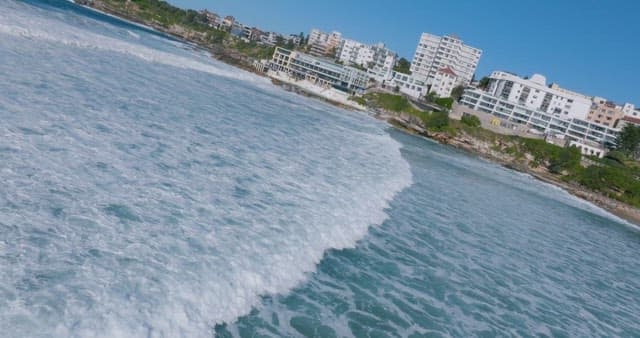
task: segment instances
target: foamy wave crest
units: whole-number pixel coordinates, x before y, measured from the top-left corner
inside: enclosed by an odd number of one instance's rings
[[[254,82],[223,80],[208,73],[235,79],[244,77],[229,69],[229,74],[167,44],[161,47],[177,53],[164,52],[97,33],[88,32],[68,13],[56,20],[25,4],[8,1],[0,3],[0,36],[15,36],[0,41],[0,88],[11,90],[11,95],[0,94],[0,181],[4,185],[0,192],[0,332],[5,336],[116,337],[189,337],[210,336],[214,323],[231,322],[260,304],[260,296],[287,292],[311,274],[327,249],[351,247],[367,233],[368,227],[384,222],[389,201],[413,181],[408,163],[401,156],[399,143],[390,138],[381,124],[301,97],[256,86]],[[174,66],[162,68],[126,55]]]
[[[60,21],[37,15],[26,15],[21,10],[16,10],[16,6],[7,6],[6,10],[0,18],[0,34],[27,39],[30,39],[62,44],[69,47],[107,51],[120,53],[136,57],[149,62],[153,62],[169,66],[199,71],[214,75],[262,84],[269,84],[267,80],[249,73],[230,69],[225,66],[202,62],[186,57],[158,50],[138,44],[125,41],[103,35],[93,33]],[[127,29],[126,33],[135,40],[140,40],[140,34]]]

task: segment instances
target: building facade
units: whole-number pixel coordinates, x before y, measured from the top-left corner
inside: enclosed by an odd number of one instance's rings
[[[450,97],[453,89],[457,86],[459,82],[457,74],[449,67],[446,67],[441,69],[437,72],[435,77],[431,83],[429,87],[429,93],[433,93],[439,97]]]
[[[549,87],[546,84],[546,78],[540,74],[535,74],[528,79],[519,77],[510,73],[499,71],[494,71],[489,78],[490,80],[487,89],[488,94],[533,110],[544,112],[565,119],[586,119],[591,107],[591,99],[587,96],[567,90],[563,89],[556,85]]]
[[[482,54],[481,50],[464,44],[461,40],[454,36],[446,36],[442,37],[426,33],[422,33],[412,61],[410,70],[414,76],[422,78],[425,83],[430,84],[434,81],[438,71],[447,67],[451,68],[457,75],[459,83],[457,84],[467,85],[471,82]]]
[[[387,87],[389,87],[394,90],[412,97],[417,99],[423,97],[427,94],[427,85],[421,80],[416,78],[411,75],[393,71],[393,75],[391,79],[387,80],[383,80],[383,84]]]
[[[305,79],[322,86],[330,86],[357,92],[363,92],[368,84],[369,76],[366,72],[352,67],[336,64],[325,59],[316,57],[295,51],[291,51],[283,48],[277,47],[270,62],[269,69],[274,71],[287,73],[290,76],[299,79]]]
[[[592,101],[592,105],[588,115],[587,120],[602,124],[608,126],[614,126],[617,124],[618,120],[625,116],[622,105],[621,107],[612,102],[599,97],[594,97]]]
[[[354,64],[366,68],[369,74],[378,81],[389,79],[393,76],[393,68],[395,64],[397,56],[395,52],[388,50],[382,42],[375,45],[369,45],[353,40],[347,39],[343,39],[336,53],[336,59],[346,65]]]
[[[625,116],[619,120],[616,126],[619,129],[621,129],[628,125],[631,125],[640,127],[640,118],[632,116]]]
[[[310,47],[310,54],[318,56],[335,56],[336,51],[339,47],[342,40],[342,36],[340,32],[334,31],[330,33],[326,33],[321,31],[317,29],[312,29],[309,35],[308,41],[307,43]]]
[[[472,110],[493,115],[502,120],[526,126],[533,132],[551,135],[563,135],[566,139],[587,144],[593,142],[605,146],[612,146],[620,130],[583,119],[560,116],[527,106],[520,102],[506,99],[502,96],[472,88],[467,88],[461,98],[460,104]]]

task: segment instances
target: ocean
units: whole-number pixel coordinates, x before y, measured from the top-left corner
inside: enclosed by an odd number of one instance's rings
[[[262,78],[215,61],[206,52],[153,31],[60,0],[0,1],[0,337],[299,337],[640,336],[640,232],[637,227],[552,186],[446,146],[402,133],[363,113],[348,111],[285,91]]]

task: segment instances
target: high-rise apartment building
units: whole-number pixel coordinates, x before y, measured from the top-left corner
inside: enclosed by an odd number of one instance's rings
[[[414,77],[422,78],[427,84],[431,84],[435,79],[438,72],[443,69],[450,68],[457,76],[458,84],[466,85],[470,83],[473,77],[480,59],[482,52],[481,50],[464,44],[461,40],[454,36],[447,36],[441,37],[427,33],[423,33],[416,49],[410,69]]]

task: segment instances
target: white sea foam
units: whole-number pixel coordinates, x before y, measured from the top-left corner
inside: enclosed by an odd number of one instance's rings
[[[8,1],[0,3],[0,57],[7,62],[0,64],[0,154],[0,181],[4,182],[0,194],[0,331],[11,336],[83,336],[126,337],[150,336],[189,337],[210,335],[213,324],[232,321],[258,304],[262,295],[287,292],[313,271],[327,249],[352,247],[371,227],[384,221],[387,204],[399,191],[411,184],[411,173],[400,153],[400,144],[390,138],[378,123],[355,117],[330,107],[269,88],[262,79],[204,60],[197,54],[190,56],[166,42],[147,38],[147,33],[135,32],[141,39],[161,44],[158,49],[90,31],[67,20],[73,13],[49,17],[47,12],[23,3]]]
[[[179,68],[190,69],[220,76],[263,84],[269,84],[267,80],[249,73],[229,68],[219,64],[207,63],[188,57],[151,48],[138,44],[91,32],[81,28],[39,15],[32,15],[11,8],[0,17],[0,34],[23,38],[56,43],[75,48],[93,49],[120,53],[132,56],[148,61]],[[139,34],[127,30],[128,34],[136,40],[141,39]],[[165,45],[168,40],[162,41]]]

